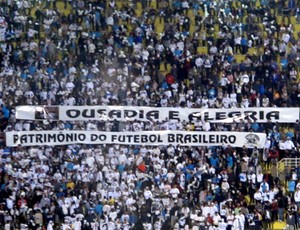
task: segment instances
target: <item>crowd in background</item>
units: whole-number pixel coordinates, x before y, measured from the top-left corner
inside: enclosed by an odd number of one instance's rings
[[[298,157],[300,140],[300,123],[297,117],[294,124],[265,123],[259,124],[248,120],[231,124],[216,124],[202,120],[150,122],[80,121],[73,122],[51,121],[27,121],[15,119],[15,107],[19,105],[111,105],[204,108],[300,107],[300,93],[299,69],[300,63],[300,36],[294,33],[296,25],[300,20],[300,6],[297,0],[266,0],[224,1],[202,0],[128,0],[117,4],[114,0],[67,1],[1,0],[0,5],[0,127],[2,134],[8,131],[77,129],[111,131],[171,130],[266,132],[268,139],[263,149],[234,148],[230,146],[189,147],[171,146],[80,145],[7,148],[2,137],[0,153],[0,229],[60,229],[64,230],[129,229],[201,229],[217,230],[271,229],[273,221],[286,221],[290,229],[295,229],[299,226],[300,190],[300,173],[295,169],[287,169],[285,181],[273,175],[272,170],[278,161],[285,157]],[[245,58],[240,63],[236,58],[242,54]],[[157,32],[159,25],[163,27],[162,32]]]

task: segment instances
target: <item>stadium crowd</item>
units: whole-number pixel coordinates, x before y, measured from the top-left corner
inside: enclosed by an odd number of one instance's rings
[[[170,130],[266,132],[269,137],[264,149],[236,148],[225,146],[194,147],[168,146],[83,145],[30,147],[7,147],[2,137],[0,156],[0,229],[60,229],[64,230],[129,229],[217,229],[222,230],[271,229],[273,221],[286,221],[291,230],[299,226],[300,190],[300,179],[296,170],[287,170],[285,182],[272,175],[271,168],[283,157],[297,157],[299,153],[300,137],[300,121],[286,125],[271,122],[259,124],[248,120],[232,124],[216,124],[202,120],[150,122],[83,121],[67,122],[50,120],[42,122],[15,119],[15,107],[19,105],[108,105],[205,108],[296,107],[300,106],[300,84],[299,79],[300,53],[300,37],[294,34],[293,18],[300,23],[300,6],[297,0],[260,0],[259,8],[256,0],[233,1],[193,0],[163,0],[159,1],[143,0],[122,1],[118,4],[113,0],[64,0],[62,8],[57,6],[62,3],[55,0],[38,1],[34,0],[5,0],[0,2],[0,56],[1,132],[32,130],[90,130],[113,131]],[[240,64],[235,58],[239,55],[245,55],[245,59]],[[157,22],[164,27],[162,34],[157,32]],[[143,5],[141,15],[137,11],[137,4]],[[200,53],[198,47],[206,47],[207,51]],[[282,15],[282,21],[278,21],[278,15]],[[247,52],[255,47],[255,53]]]

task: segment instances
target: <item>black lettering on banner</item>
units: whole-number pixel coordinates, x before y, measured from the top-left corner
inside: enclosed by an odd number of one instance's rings
[[[157,138],[156,135],[149,135],[149,140],[151,143],[155,143]]]
[[[200,118],[201,120],[202,116],[200,112],[192,112],[194,113],[190,113],[188,116],[188,118],[190,121],[194,119]]]
[[[136,116],[137,116],[138,113],[134,110],[124,110],[124,118],[132,118]]]
[[[65,138],[64,134],[61,133],[57,135],[57,141],[62,142],[64,142]]]
[[[86,118],[94,118],[95,116],[95,110],[93,109],[84,109],[82,112],[82,116]]]
[[[228,140],[230,144],[234,144],[236,141],[236,136],[232,135],[230,135],[229,137],[228,135]]]
[[[13,136],[13,143],[17,143],[19,139],[19,135],[15,134]]]
[[[144,118],[144,111],[142,110],[140,110],[139,114],[139,118],[142,119]]]
[[[126,141],[125,136],[125,135],[120,135],[118,138],[119,143],[120,142],[124,142],[123,143]]]
[[[174,143],[175,141],[175,139],[174,134],[168,134],[168,142],[170,143]]]
[[[169,111],[169,119],[172,120],[180,120],[179,117],[179,112],[177,111]]]
[[[28,134],[29,139],[30,137],[29,143],[35,142],[34,141],[35,134]],[[26,136],[26,135],[25,134],[25,136]],[[27,137],[26,138],[27,140]],[[28,140],[27,141],[28,143]]]
[[[162,139],[160,134],[159,133],[157,137],[158,137],[157,143],[158,142],[159,143],[163,143],[163,139]]]
[[[115,142],[113,141],[117,140],[117,135],[112,135],[111,138],[111,142]]]
[[[244,112],[245,116],[245,119],[249,119],[250,118],[252,120],[256,121],[257,119],[256,114],[257,116],[257,112],[255,111],[246,111]]]
[[[77,141],[76,134],[70,133],[66,133],[66,140],[67,142],[72,141],[70,142]],[[74,138],[75,136],[75,140]]]
[[[117,118],[121,118],[121,110],[111,110],[110,112],[109,110],[108,117],[111,118],[116,119]]]
[[[274,119],[275,120],[279,120],[279,116],[280,118],[279,113],[278,111],[272,111],[268,113],[267,112],[266,119],[268,120],[272,120],[273,117]]]
[[[79,117],[80,113],[80,110],[75,109],[71,109],[66,111],[66,115],[71,118],[75,118]]]
[[[86,137],[85,134],[79,134],[78,136],[78,140],[83,141],[87,138]]]
[[[99,141],[97,140],[101,141],[105,141],[106,139],[106,135],[103,134],[99,135],[95,134],[91,134],[91,141]]]
[[[127,135],[128,140],[129,144],[132,140],[133,135]]]
[[[140,139],[139,135],[134,135],[133,138],[134,136],[134,141],[135,143],[139,143]]]
[[[193,143],[197,143],[198,141],[197,135],[195,134],[193,134],[192,137],[192,141]]]
[[[209,143],[209,140],[208,140],[206,135],[203,135],[202,138],[202,143]]]
[[[220,135],[220,139],[221,143],[226,143],[227,145],[227,136],[225,135]]]
[[[98,118],[106,118],[107,113],[106,115],[105,111],[107,110],[103,109],[99,109],[96,111],[98,115]]]
[[[241,112],[237,111],[233,111],[235,112],[230,112],[226,115],[230,118],[240,117],[241,116]]]
[[[228,144],[234,144],[236,141],[236,136],[234,135],[226,136],[228,135],[217,135],[209,134],[211,135],[206,135],[198,134],[200,135],[194,134],[189,134],[185,135],[181,134],[168,134],[168,141],[169,143],[173,143],[175,142],[179,144],[199,143],[204,144],[219,144],[223,143]]]
[[[148,142],[148,138],[147,137],[149,136],[145,135],[141,135],[141,143],[147,143]]]
[[[96,141],[98,138],[97,134],[93,134],[92,132],[91,137],[91,141]]]
[[[209,116],[209,112],[204,112],[204,120],[210,121],[211,120],[215,120],[215,117],[211,117]]]
[[[184,143],[183,138],[183,134],[177,134],[176,137],[176,142],[179,143]]]
[[[260,120],[264,119],[264,111],[259,111],[259,119],[262,119]]]
[[[151,111],[150,111],[146,113],[146,117],[149,119],[158,120],[159,118],[159,111],[155,110]]]
[[[226,112],[216,112],[216,120],[221,120],[226,119]]]
[[[56,142],[56,134],[50,134],[50,133],[46,136],[48,137],[46,141],[44,141],[49,143],[53,141],[54,142]]]
[[[37,143],[43,143],[42,137],[44,136],[41,134],[36,134],[36,138],[35,138]]]
[[[21,135],[20,138],[20,142],[21,144],[26,143],[27,143],[27,135]]]
[[[184,143],[191,143],[192,138],[190,134],[186,135],[185,134]]]
[[[107,137],[105,136],[107,135],[102,134],[100,135],[98,136],[100,137],[98,137],[100,141],[105,141]]]
[[[27,134],[29,135],[23,134],[25,135],[21,135],[20,140],[21,144],[29,142],[30,143],[34,142],[33,141],[32,138],[33,140],[33,134]],[[28,141],[28,137],[30,140],[31,141]]]
[[[204,137],[206,135],[198,135],[198,141],[199,143],[203,143]]]
[[[196,112],[192,113],[190,113],[188,117],[189,118],[189,122],[190,121],[194,120],[195,117],[196,119],[199,118],[201,119],[201,117],[200,113]]]
[[[213,135],[209,135],[209,143],[216,143],[215,140],[215,136]]]

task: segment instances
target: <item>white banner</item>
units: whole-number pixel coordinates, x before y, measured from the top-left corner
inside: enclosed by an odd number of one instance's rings
[[[176,131],[153,131],[131,132],[111,132],[89,131],[66,131],[38,131],[6,132],[6,145],[12,147],[19,146],[17,145],[26,146],[65,145],[74,144],[113,144],[136,145],[146,145],[151,146],[164,145],[199,146],[215,146],[230,145],[234,147],[241,147],[245,146],[250,148],[253,147],[263,148],[266,140],[266,134],[260,133],[232,132],[198,132]]]
[[[82,120],[109,120],[130,121],[139,120],[144,121],[153,120],[151,121],[175,120],[188,121],[194,118],[199,118],[202,120],[207,120],[214,123],[231,123],[234,121],[238,122],[244,119],[249,119],[260,123],[264,123],[269,121],[283,123],[292,123],[299,119],[299,108],[275,108],[271,107],[267,108],[246,108],[224,109],[202,109],[182,108],[164,107],[166,108],[119,106],[20,106],[16,108],[16,119],[35,120],[44,120],[44,119],[69,121]]]

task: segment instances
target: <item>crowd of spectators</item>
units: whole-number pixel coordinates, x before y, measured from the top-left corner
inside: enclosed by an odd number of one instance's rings
[[[116,131],[163,130],[216,131],[246,131],[264,132],[269,136],[264,149],[234,148],[230,146],[185,147],[181,146],[166,146],[84,145],[29,147],[8,148],[2,138],[0,153],[0,229],[60,229],[64,230],[129,229],[201,229],[218,230],[271,229],[273,221],[286,221],[291,230],[298,227],[300,200],[300,175],[296,169],[287,169],[286,180],[281,180],[272,174],[272,170],[280,158],[298,156],[300,123],[297,117],[294,124],[284,125],[272,122],[260,124],[246,120],[240,123],[226,124],[216,124],[200,120],[175,122],[171,121],[153,122],[78,121],[74,122],[15,120],[15,107],[19,105],[109,105],[205,108],[300,107],[299,67],[300,63],[300,35],[295,33],[295,21],[300,23],[300,4],[295,0],[247,0],[242,1],[224,0],[132,0],[116,2],[112,0],[66,0],[62,1],[52,0],[5,0],[0,2],[0,92],[1,114],[0,127],[2,134],[8,131],[74,129]],[[237,59],[238,55],[244,57],[240,63]],[[164,30],[158,32],[160,25]]]

